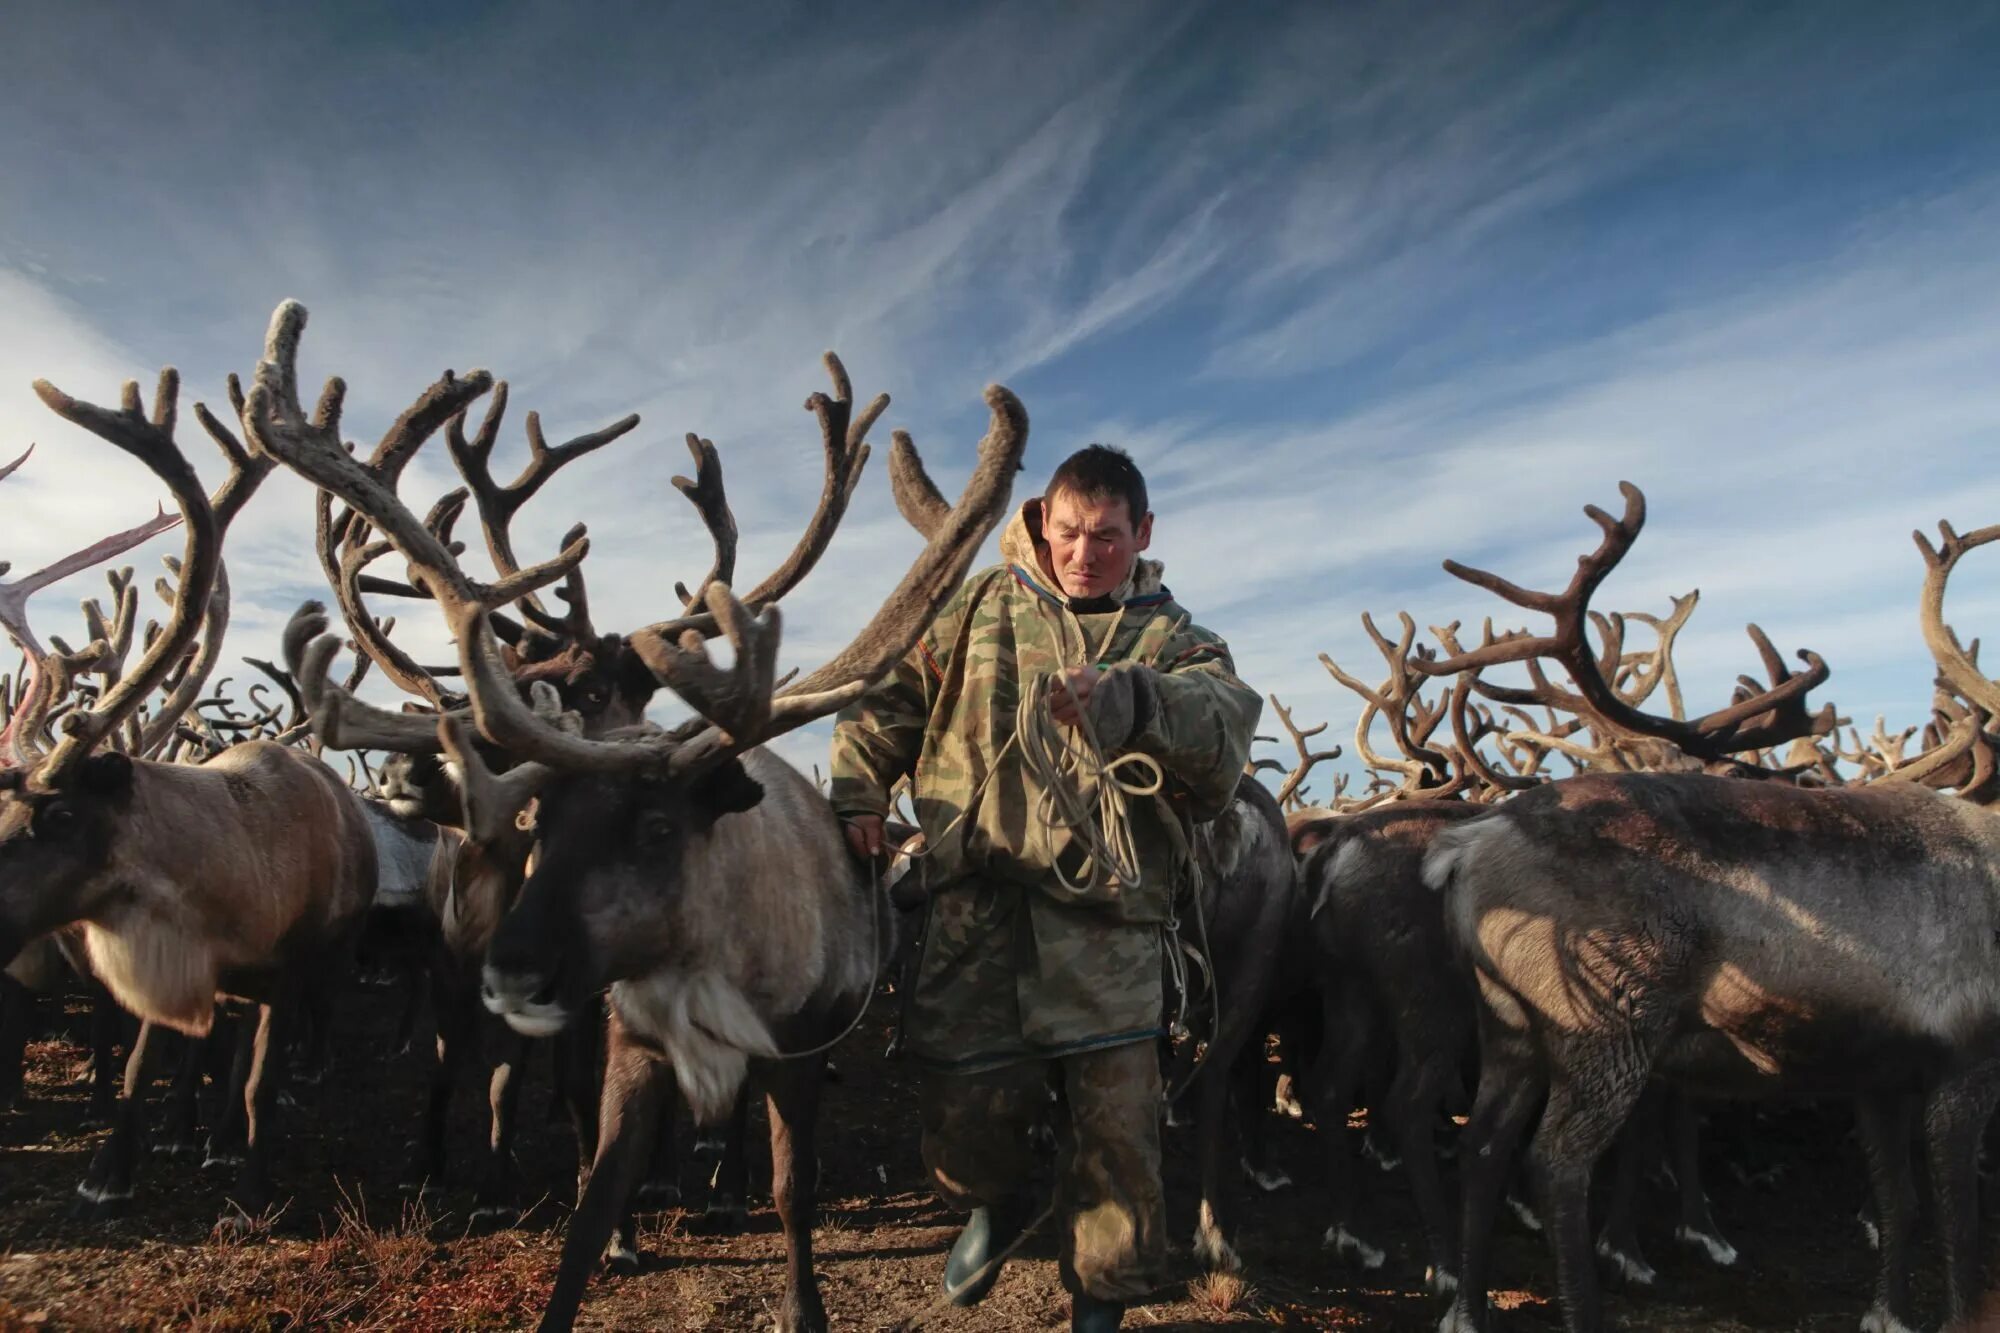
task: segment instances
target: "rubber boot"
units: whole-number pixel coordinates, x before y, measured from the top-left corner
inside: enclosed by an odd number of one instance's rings
[[[1020,1234],[1022,1227],[1022,1210],[1017,1207],[997,1206],[974,1209],[948,1255],[943,1278],[944,1291],[951,1304],[962,1307],[977,1305],[990,1291],[1003,1265],[995,1265],[976,1280],[972,1280],[992,1257],[1004,1251]]]
[[[1102,1300],[1081,1292],[1072,1297],[1071,1333],[1112,1333],[1120,1327],[1125,1309],[1124,1302]]]

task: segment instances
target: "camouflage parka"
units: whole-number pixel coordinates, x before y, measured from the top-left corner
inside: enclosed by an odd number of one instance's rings
[[[929,850],[920,865],[930,896],[923,951],[906,1013],[909,1050],[930,1063],[972,1069],[1147,1037],[1161,1028],[1163,931],[1184,873],[1181,838],[1167,825],[1181,812],[1200,822],[1226,809],[1246,761],[1262,703],[1236,676],[1224,641],[1190,621],[1162,584],[1162,565],[1141,558],[1127,584],[1109,597],[1076,603],[1057,589],[1038,552],[1041,500],[1029,500],[1002,534],[1003,563],[970,576],[906,659],[839,718],[833,744],[831,799],[837,812],[886,814],[894,783],[911,774],[915,812]],[[1034,814],[1038,796],[1011,740],[1021,691],[1042,675],[1088,663],[1109,671],[1146,671],[1145,705],[1127,749],[1151,755],[1166,773],[1165,799],[1135,798],[1129,804],[1141,883],[1080,899],[1058,885],[1056,866],[1075,870],[1082,857],[1068,832],[1049,830]]]

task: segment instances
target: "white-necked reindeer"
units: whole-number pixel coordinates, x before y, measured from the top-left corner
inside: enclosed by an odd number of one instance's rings
[[[467,578],[441,535],[407,510],[383,472],[349,456],[336,435],[300,411],[294,359],[305,311],[289,303],[279,311],[244,419],[256,445],[353,507],[409,562],[414,581],[436,600],[455,639],[471,708],[426,718],[374,709],[324,684],[333,638],[311,644],[296,671],[327,742],[409,750],[444,745],[464,777],[468,829],[475,840],[537,798],[534,867],[487,954],[487,1004],[523,1033],[554,1032],[608,986],[612,1013],[596,1160],[570,1229],[543,1328],[569,1327],[591,1270],[626,1210],[668,1083],[676,1080],[699,1120],[726,1115],[752,1065],[761,1069],[771,1113],[775,1202],[786,1234],[789,1280],[778,1323],[788,1330],[827,1326],[811,1265],[816,1115],[825,1044],[839,1036],[871,992],[884,957],[888,910],[882,892],[848,855],[834,815],[814,784],[760,744],[849,703],[913,646],[1003,513],[1026,439],[1026,414],[1004,388],[987,391],[993,419],[971,482],[956,507],[939,497],[906,437],[899,436],[891,468],[899,506],[929,541],[869,626],[827,664],[784,690],[777,687],[778,609],[756,597],[741,603],[720,580],[702,587],[680,618],[626,638],[655,678],[691,705],[699,718],[677,730],[623,729],[595,739],[529,705],[496,636],[491,613],[571,575],[589,549],[579,530],[555,561],[502,574],[490,585]],[[828,477],[843,509],[866,454],[863,436],[887,402],[880,397],[853,420],[845,372],[829,357],[838,395],[808,401],[823,421],[837,411],[844,429],[826,433],[844,460]],[[823,504],[800,549],[823,547],[839,514]],[[724,635],[736,652],[726,670],[710,661],[702,642]],[[497,776],[474,746],[474,732],[515,764]]]

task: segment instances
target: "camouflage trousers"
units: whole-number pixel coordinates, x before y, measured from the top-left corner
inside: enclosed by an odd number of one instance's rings
[[[1061,1227],[1061,1276],[1066,1289],[1106,1300],[1134,1302],[1157,1288],[1166,1278],[1165,1212],[1161,1179],[1161,1081],[1156,1042],[1141,1040],[1112,1047],[1020,1062],[976,1073],[925,1072],[921,1090],[922,1154],[935,1188],[947,1204],[960,1210],[992,1205],[1035,1212],[1024,1191],[1036,1168],[1031,1132],[1041,1117],[1055,1111],[1058,1149],[1055,1213]]]

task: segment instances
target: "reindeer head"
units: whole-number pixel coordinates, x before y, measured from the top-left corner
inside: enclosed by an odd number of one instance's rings
[[[713,864],[709,849],[719,823],[757,807],[765,791],[732,757],[694,775],[577,773],[553,776],[537,793],[532,870],[490,946],[482,974],[482,997],[486,1007],[525,1035],[553,1034],[610,982],[642,974],[676,951],[678,901],[691,876]]]
[[[824,360],[836,391],[806,400],[820,424],[827,471],[820,502],[789,557],[744,599],[731,592],[736,540],[713,444],[688,436],[699,476],[675,481],[696,505],[715,542],[715,563],[694,593],[681,586],[678,617],[619,638],[591,630],[580,566],[590,546],[579,525],[554,559],[523,569],[506,532],[512,514],[560,463],[627,431],[637,418],[551,449],[530,417],[531,463],[515,484],[496,487],[487,468],[501,402],[498,394],[477,437],[467,441],[460,424],[471,401],[494,385],[484,371],[442,377],[365,462],[349,453],[336,429],[341,387],[333,381],[311,420],[299,403],[295,361],[306,312],[289,302],[275,314],[244,419],[255,444],[321,488],[320,550],[357,643],[395,683],[430,700],[431,711],[410,715],[367,705],[326,678],[338,645],[317,605],[302,608],[286,638],[288,660],[319,737],[333,747],[448,753],[461,778],[467,838],[482,846],[503,836],[538,795],[529,881],[490,949],[485,979],[490,1004],[522,1031],[548,1031],[598,988],[642,970],[659,907],[682,886],[674,875],[727,820],[756,806],[763,794],[741,761],[756,746],[849,704],[913,648],[1004,513],[1026,440],[1026,412],[1005,388],[986,390],[992,420],[970,482],[955,506],[938,494],[907,434],[896,432],[890,467],[897,506],[927,543],[890,597],[851,643],[821,667],[789,685],[776,675],[781,623],[777,602],[811,570],[833,535],[868,459],[867,432],[889,403],[885,394],[857,409],[844,367],[830,352]],[[457,665],[427,670],[396,650],[360,603],[366,590],[435,600],[457,647]],[[449,422],[453,456],[468,484],[418,519],[395,492],[399,476],[425,434]],[[476,499],[498,579],[478,582],[460,568],[450,530],[469,497]],[[674,731],[606,725],[664,685],[698,715]],[[360,571],[393,549],[409,564],[406,584],[366,579]],[[456,706],[435,681],[449,671],[463,679],[466,706]],[[717,667],[704,645],[721,636],[735,650],[729,667]],[[515,610],[556,647],[522,649],[529,629],[509,619]],[[568,614],[554,616],[535,597],[557,583]],[[832,822],[823,802],[811,815]]]
[[[115,752],[89,756],[55,789],[34,790],[22,769],[0,770],[0,960],[10,961],[25,944],[69,922],[89,915],[114,886],[101,881],[118,843],[132,792],[133,763],[127,756]]]

